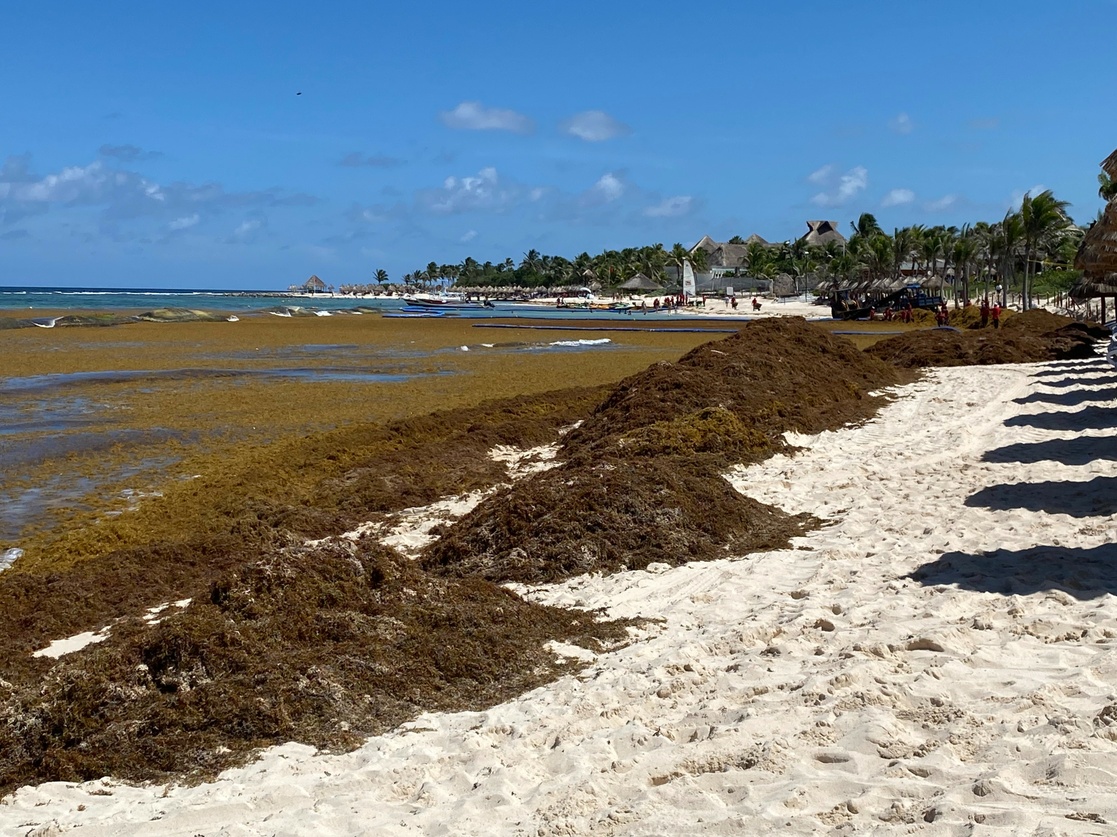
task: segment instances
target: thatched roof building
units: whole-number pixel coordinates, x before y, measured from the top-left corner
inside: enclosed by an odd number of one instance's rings
[[[839,230],[837,222],[826,220],[807,220],[808,231],[802,238],[808,245],[823,247],[831,241],[844,245],[846,240]]]
[[[1083,271],[1085,280],[1098,281],[1107,280],[1117,284],[1117,200],[1109,202],[1101,217],[1085,234],[1079,248],[1075,261],[1075,267]],[[1105,291],[1108,295],[1117,291]]]
[[[701,240],[690,249],[691,254],[700,249],[705,251],[707,271],[717,275],[747,266],[747,245],[716,242],[708,236],[704,236]]]
[[[314,274],[303,284],[303,290],[309,293],[324,292],[327,288],[327,284]]]
[[[1075,260],[1075,267],[1083,272],[1083,276],[1070,292],[1073,297],[1080,299],[1101,297],[1103,301],[1106,296],[1117,296],[1117,199],[1109,201],[1101,217],[1084,235]],[[1101,167],[1113,178],[1117,178],[1117,149],[1101,163]]]
[[[641,272],[640,272],[618,286],[620,289],[627,290],[652,291],[660,291],[664,288]]]
[[[1117,179],[1117,149],[1110,155],[1101,164],[1102,169],[1113,179]]]
[[[1070,291],[1071,296],[1078,299],[1100,298],[1102,322],[1106,321],[1106,297],[1113,296],[1117,307],[1117,198],[1110,200],[1101,217],[1086,233],[1080,245],[1075,261],[1075,267],[1083,272],[1083,276]],[[1100,164],[1102,168],[1112,179],[1117,179],[1117,149]]]

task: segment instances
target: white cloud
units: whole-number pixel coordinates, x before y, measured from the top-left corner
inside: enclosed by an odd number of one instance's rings
[[[590,110],[576,114],[564,122],[561,127],[564,133],[571,135],[590,142],[599,142],[630,134],[630,128],[601,110]]]
[[[930,211],[944,211],[956,205],[960,199],[958,195],[954,194],[949,194],[927,203],[924,207]]]
[[[463,130],[500,130],[523,134],[530,133],[534,126],[530,118],[513,110],[493,108],[489,108],[476,101],[463,101],[452,110],[440,112],[440,117],[443,123],[451,128]]]
[[[834,170],[834,165],[827,164],[813,172],[807,178],[809,182],[820,184],[825,183],[829,181]]]
[[[255,192],[229,193],[218,183],[193,184],[178,182],[163,185],[131,171],[111,167],[102,159],[84,166],[67,166],[56,172],[39,177],[30,170],[29,157],[9,157],[0,169],[0,215],[9,223],[27,215],[66,210],[75,207],[99,207],[104,222],[135,221],[153,221],[173,230],[184,229],[211,215],[227,209],[284,205],[311,205],[317,201],[313,196],[301,194],[285,194],[276,188]],[[190,221],[197,214],[199,221]]]
[[[467,243],[471,241],[476,238],[478,234],[476,230],[471,229],[462,235],[459,240],[462,243]]]
[[[170,222],[169,229],[173,231],[178,231],[187,229],[197,225],[200,221],[200,216],[197,212],[191,215],[178,218]]]
[[[897,188],[888,192],[886,196],[882,199],[881,206],[886,207],[905,205],[914,202],[915,198],[915,194],[911,189]]]
[[[259,239],[267,227],[267,221],[265,217],[250,218],[245,220],[240,223],[226,240],[226,244],[246,244],[254,242]]]
[[[531,189],[528,196],[530,201],[537,202],[543,198],[547,191],[545,188],[540,187],[536,187]]]
[[[694,198],[688,195],[667,197],[657,204],[644,209],[643,214],[648,217],[680,217],[690,212],[694,205]]]
[[[476,176],[456,177],[452,176],[445,179],[441,189],[420,190],[416,195],[416,202],[420,208],[438,214],[451,214],[483,210],[502,210],[515,202],[520,190],[513,184],[502,181],[495,167],[487,167],[480,170]]]
[[[912,133],[914,129],[914,123],[909,115],[905,112],[901,112],[894,117],[889,123],[891,130],[898,134],[905,135]]]
[[[585,197],[592,203],[609,203],[617,200],[625,193],[625,184],[619,177],[609,171],[601,176],[595,184],[585,193]]]
[[[858,166],[843,174],[835,181],[831,176],[824,181],[828,183],[833,187],[827,191],[821,192],[811,198],[812,203],[819,206],[829,207],[843,205],[866,188],[868,184],[868,173],[866,167]]]

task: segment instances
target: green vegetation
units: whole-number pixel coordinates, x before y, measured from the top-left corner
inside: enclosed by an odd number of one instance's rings
[[[1047,191],[1025,195],[1018,210],[1008,212],[1001,220],[952,226],[907,225],[886,233],[872,213],[863,213],[851,225],[852,234],[846,242],[831,240],[824,246],[813,246],[804,238],[769,244],[733,236],[728,243],[748,246],[739,264],[728,266],[734,275],[772,280],[781,276],[794,278],[794,286],[827,292],[834,287],[863,289],[905,277],[931,277],[950,296],[950,284],[957,304],[976,295],[989,295],[999,284],[1004,297],[1019,293],[1026,309],[1036,294],[1065,291],[1062,285],[1038,278],[1042,273],[1070,269],[1084,232],[1067,214],[1068,204]],[[659,243],[645,246],[606,251],[592,256],[585,251],[572,259],[528,250],[517,263],[511,257],[495,263],[468,257],[458,264],[430,264],[401,276],[402,285],[410,288],[452,284],[460,288],[564,289],[590,284],[606,289],[615,288],[639,272],[668,286],[666,270],[674,267],[680,276],[683,264],[689,260],[697,273],[706,269],[706,252],[676,243],[669,250]],[[1106,174],[1099,175],[1099,195],[1112,198],[1117,189]],[[342,285],[341,292],[372,292],[374,285]],[[388,286],[387,273],[378,269],[375,280],[382,290]]]

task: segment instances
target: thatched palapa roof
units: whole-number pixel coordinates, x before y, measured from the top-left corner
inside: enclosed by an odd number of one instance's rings
[[[808,245],[824,247],[829,241],[834,241],[840,244],[846,244],[846,238],[839,232],[837,222],[826,220],[807,220],[808,231],[803,237]]]
[[[1086,233],[1080,245],[1075,261],[1075,268],[1083,271],[1083,278],[1071,289],[1071,295],[1077,299],[1104,296],[1117,296],[1117,199],[1109,201],[1100,219]],[[1100,165],[1112,177],[1117,178],[1117,149]]]
[[[1117,179],[1117,149],[1111,154],[1100,164],[1102,168],[1112,179]]]
[[[689,252],[693,253],[700,249],[705,251],[707,268],[719,267],[728,268],[738,268],[747,265],[747,246],[743,244],[736,244],[717,242],[713,240],[708,236],[704,236]],[[754,236],[749,239],[756,238],[762,241],[758,236]]]
[[[318,276],[312,275],[305,283],[303,287],[308,291],[321,291],[326,289],[326,283],[322,281]]]
[[[628,290],[657,291],[663,290],[663,287],[642,273],[638,273],[617,287],[621,289]]]

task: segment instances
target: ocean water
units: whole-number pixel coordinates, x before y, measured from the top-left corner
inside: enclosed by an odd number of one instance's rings
[[[34,310],[120,312],[166,308],[184,308],[234,313],[265,309],[277,305],[295,305],[324,310],[346,309],[375,301],[351,298],[331,297],[327,294],[310,297],[295,296],[285,292],[166,289],[0,286],[0,316],[31,317]]]
[[[184,309],[231,315],[273,314],[279,316],[312,312],[322,316],[345,312],[381,312],[395,316],[436,316],[475,319],[512,319],[666,321],[686,319],[685,310],[670,314],[652,311],[642,312],[588,311],[580,309],[561,309],[541,304],[494,302],[493,308],[440,311],[406,311],[408,303],[400,297],[346,297],[328,295],[298,295],[287,292],[213,290],[0,286],[0,319],[35,319],[38,312],[85,312],[128,315],[160,309]],[[707,323],[711,317],[701,317]]]

